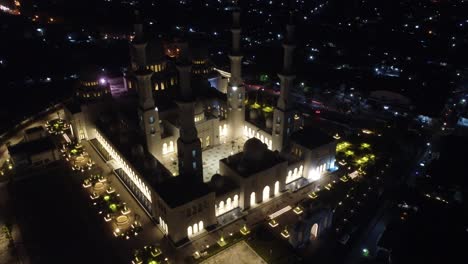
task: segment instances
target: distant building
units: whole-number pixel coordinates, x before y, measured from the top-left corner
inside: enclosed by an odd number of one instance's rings
[[[34,141],[45,137],[48,136],[47,131],[41,126],[36,126],[38,127],[33,127],[25,130],[25,141],[28,142]]]
[[[59,160],[61,156],[58,150],[50,137],[42,138],[15,145],[8,148],[9,153],[14,164],[16,168],[22,169],[32,167],[37,167],[48,164],[55,161]]]

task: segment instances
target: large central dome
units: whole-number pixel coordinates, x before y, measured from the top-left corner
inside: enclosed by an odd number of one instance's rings
[[[245,160],[250,161],[261,161],[264,156],[267,150],[267,146],[258,139],[256,138],[252,138],[248,140],[244,144],[243,148],[244,156],[243,156]]]

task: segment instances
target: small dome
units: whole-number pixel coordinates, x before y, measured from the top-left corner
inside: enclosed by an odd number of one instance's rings
[[[97,82],[104,73],[101,68],[100,68],[96,65],[88,65],[80,69],[79,74],[80,81],[85,82]]]
[[[269,117],[265,120],[265,124],[266,128],[271,129],[273,125],[273,121],[271,117]]]
[[[222,175],[218,174],[214,174],[211,179],[212,184],[217,188],[221,188],[224,184],[224,177]]]
[[[218,117],[220,114],[220,112],[218,108],[214,107],[212,109],[212,115],[216,117]]]
[[[134,157],[142,157],[144,154],[144,150],[142,145],[141,144],[137,144],[132,147],[131,152]]]
[[[244,143],[243,150],[243,156],[246,161],[259,161],[263,158],[265,153],[267,149],[267,146],[258,139],[256,138],[252,138],[248,140]]]
[[[252,120],[256,120],[258,117],[258,111],[255,109],[250,109],[249,114],[250,119]]]
[[[159,63],[164,60],[164,52],[162,44],[160,40],[158,39],[152,39],[147,45],[146,49],[147,55],[146,53],[147,59],[147,65],[150,65]]]
[[[197,102],[195,104],[194,109],[194,113],[195,115],[199,115],[203,113],[204,113],[204,107],[203,103],[197,100]]]
[[[147,169],[152,170],[156,169],[158,164],[157,165],[157,161],[153,158],[148,158],[146,159],[145,159],[144,163],[144,167]]]

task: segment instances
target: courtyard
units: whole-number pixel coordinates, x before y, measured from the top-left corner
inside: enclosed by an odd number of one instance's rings
[[[245,241],[241,241],[217,254],[202,262],[204,264],[227,263],[225,264],[241,264],[245,263],[254,264],[266,264],[267,262],[262,259]]]
[[[248,138],[246,137],[242,137],[232,141],[226,142],[219,145],[208,148],[204,150],[202,155],[203,165],[203,174],[204,182],[208,182],[214,174],[219,173],[219,160],[225,158],[242,150],[245,142]],[[165,155],[161,161],[163,164],[174,176],[178,174],[177,154],[175,152]]]

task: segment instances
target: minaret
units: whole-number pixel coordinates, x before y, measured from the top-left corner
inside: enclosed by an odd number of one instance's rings
[[[141,17],[139,13],[139,11],[135,11],[135,20],[134,29],[135,35],[133,40],[132,41],[132,46],[134,50],[132,61],[132,68],[135,72],[138,69],[144,69],[146,66],[146,50],[147,42],[144,37],[143,26]]]
[[[243,130],[245,118],[245,107],[244,103],[245,97],[245,90],[242,79],[241,66],[243,56],[241,55],[240,46],[241,31],[240,22],[240,8],[236,5],[232,13],[233,19],[233,25],[231,29],[232,35],[232,49],[229,57],[231,64],[231,76],[227,91],[228,117],[227,116],[229,128],[228,134],[231,139],[235,139],[241,137],[243,134]]]
[[[176,66],[179,73],[180,94],[181,94],[180,98],[177,103],[179,110],[180,135],[177,141],[178,158],[179,168],[179,175],[186,177],[190,177],[190,179],[203,182],[203,176],[201,144],[198,135],[194,119],[194,101],[191,86],[191,65],[188,59],[186,45],[181,47],[180,58]]]
[[[290,91],[294,84],[295,77],[293,67],[293,56],[295,47],[294,40],[294,32],[295,28],[294,23],[294,14],[291,10],[289,23],[286,27],[287,31],[283,44],[284,54],[282,72],[278,74],[281,81],[281,85],[280,96],[278,100],[277,105],[274,110],[273,120],[272,145],[273,150],[282,151],[283,147],[287,144],[288,139],[294,128],[294,112],[292,109],[292,103]]]
[[[155,103],[153,98],[152,89],[152,81],[151,83],[152,71],[144,69],[140,69],[135,72],[137,80],[137,91],[139,100],[139,107],[138,111],[140,126],[144,134],[145,134],[147,150],[156,158],[161,158],[162,151],[160,122],[158,109],[155,107]]]

